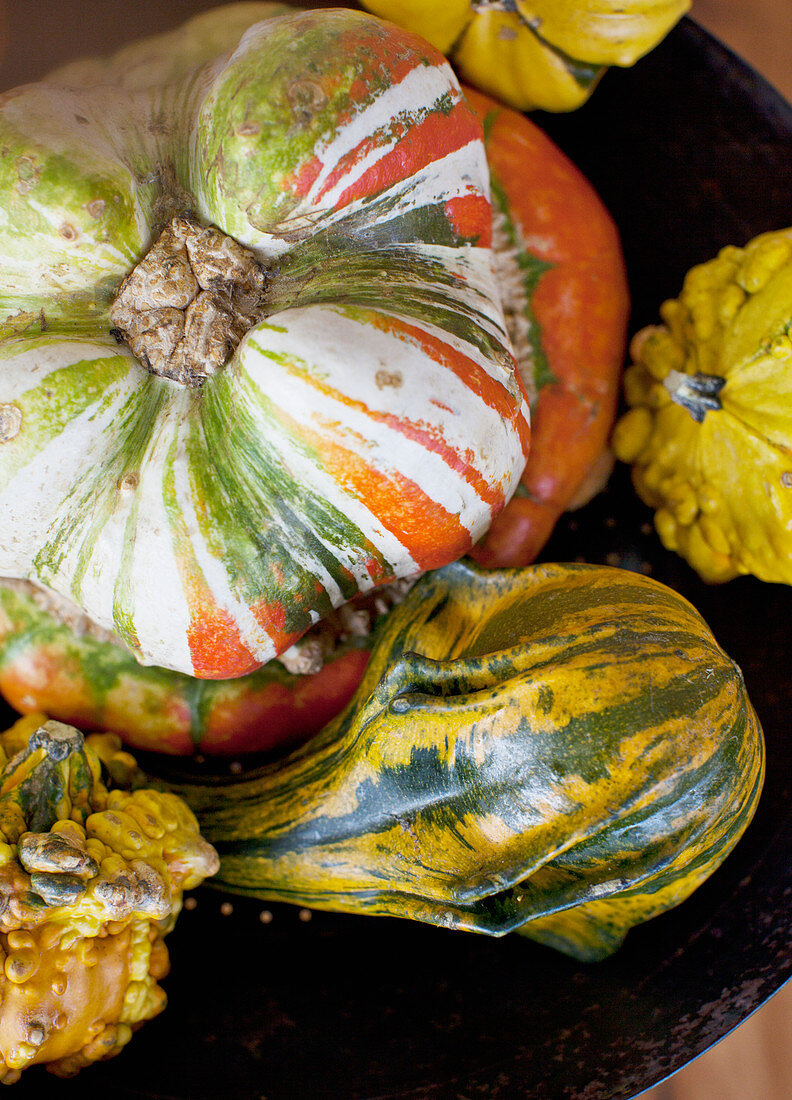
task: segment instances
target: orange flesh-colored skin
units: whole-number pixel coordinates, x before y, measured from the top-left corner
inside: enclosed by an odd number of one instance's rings
[[[99,709],[91,697],[90,681],[77,661],[67,662],[57,649],[50,654],[45,646],[33,646],[0,670],[0,691],[9,704],[21,714],[43,711],[83,730],[111,729],[131,748],[181,755],[199,751],[214,754],[273,750],[295,746],[314,734],[347,704],[359,683],[370,654],[364,649],[352,649],[327,662],[317,674],[291,676],[287,682],[276,682],[257,687],[243,679],[228,682],[224,690],[217,693],[207,712],[203,730],[196,736],[190,708],[175,684],[171,689],[141,691],[133,677],[122,678]]]
[[[528,494],[514,497],[495,519],[485,539],[470,554],[486,568],[517,567],[533,562],[605,445],[616,412],[630,300],[618,232],[605,207],[585,177],[540,129],[522,115],[467,87],[465,94],[482,119],[490,119],[487,148],[491,170],[508,198],[510,212],[531,254],[554,265],[542,275],[532,299],[533,312],[541,330],[542,343],[554,380],[542,387],[533,410],[531,452],[521,481]]]
[[[117,1023],[121,1015],[124,995],[129,983],[129,951],[130,931],[127,927],[116,933],[87,941],[92,956],[88,960],[78,951],[57,951],[40,949],[41,962],[36,972],[21,986],[4,979],[2,1005],[0,1012],[0,1049],[7,1052],[26,1040],[31,1016],[41,1023],[48,1036],[33,1058],[34,1063],[50,1062],[78,1052],[100,1033],[105,1025]],[[63,992],[55,992],[53,987],[58,981]],[[5,934],[2,938],[2,947],[8,950]],[[36,939],[39,930],[33,929],[30,934]]]
[[[266,692],[246,695],[216,705],[213,709],[201,747],[204,752],[225,753],[272,750],[292,747],[308,739],[346,706],[362,678],[369,656],[367,649],[352,650],[329,662],[317,674],[296,676],[287,684],[271,685]]]

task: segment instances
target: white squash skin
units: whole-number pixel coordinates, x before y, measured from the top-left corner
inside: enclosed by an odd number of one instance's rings
[[[11,210],[0,230],[0,405],[17,404],[23,413],[20,435],[0,448],[0,574],[34,580],[73,600],[98,624],[124,638],[143,662],[202,676],[237,676],[276,656],[328,609],[381,582],[414,575],[443,555],[455,558],[477,539],[515,488],[526,458],[528,403],[516,378],[488,249],[462,240],[404,238],[405,227],[461,202],[488,198],[488,170],[481,138],[465,137],[382,189],[347,197],[399,144],[390,131],[419,126],[441,103],[461,104],[458,83],[444,63],[415,65],[344,120],[313,114],[305,156],[322,166],[304,195],[275,206],[269,228],[240,203],[234,175],[244,168],[244,147],[228,146],[213,174],[205,171],[207,128],[225,93],[288,28],[322,38],[319,16],[335,20],[329,38],[377,21],[342,12],[296,15],[266,23],[245,36],[237,51],[183,77],[188,49],[168,62],[142,47],[125,88],[112,62],[82,69],[67,67],[50,79],[84,85],[67,92],[59,82],[32,86],[5,98],[0,125],[34,165],[32,186],[22,193],[0,180]],[[272,277],[272,316],[250,332],[219,379],[194,392],[149,375],[108,333],[107,307],[113,290],[150,245],[162,219],[188,197],[200,219],[215,224],[294,277]],[[329,270],[337,264],[339,304],[327,299],[311,249],[320,231],[347,249],[361,225],[373,227],[386,244],[373,252],[362,237],[353,247],[350,283],[344,284],[346,253],[328,253]],[[99,358],[109,361],[106,377],[70,371],[69,411],[61,430],[42,450],[38,442],[52,385],[62,397],[66,367]],[[429,506],[439,523],[433,543],[414,516]],[[268,84],[263,83],[255,109],[267,113]],[[396,386],[375,382],[378,370],[403,381]],[[291,377],[295,407],[285,405],[285,377]],[[338,463],[343,453],[352,457],[355,475]],[[280,626],[284,604],[300,610]],[[289,179],[292,139],[281,172]],[[390,254],[406,265],[395,277]],[[401,514],[391,505],[407,489]],[[361,155],[361,140],[380,135]]]

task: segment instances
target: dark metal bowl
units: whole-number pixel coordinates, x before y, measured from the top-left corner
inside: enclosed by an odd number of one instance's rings
[[[270,907],[272,922],[261,922],[262,906],[202,890],[169,939],[172,963],[167,1012],[143,1028],[120,1058],[85,1071],[76,1082],[53,1082],[37,1070],[26,1073],[14,1096],[102,1097],[227,1098],[531,1097],[538,1100],[600,1100],[631,1097],[673,1072],[723,1036],[783,985],[792,970],[792,776],[787,714],[792,693],[785,655],[792,618],[792,590],[745,578],[717,588],[706,587],[678,558],[663,551],[621,468],[604,494],[558,529],[544,556],[549,560],[585,559],[649,571],[684,594],[703,613],[723,647],[740,663],[767,737],[767,782],[756,818],[726,864],[682,906],[630,933],[624,948],[606,963],[584,966],[518,938],[493,940],[395,921],[314,914],[310,921],[288,907]],[[693,23],[685,20],[660,47],[630,71],[609,71],[590,103],[572,115],[538,119],[593,180],[622,230],[634,302],[632,330],[656,319],[660,301],[677,293],[686,270],[727,244],[742,244],[756,233],[792,223],[792,109],[756,74]],[[46,42],[66,42],[63,55],[109,49],[131,34],[165,29],[209,2],[117,5],[60,0],[51,18],[73,22],[71,39],[46,31]],[[42,33],[32,30],[38,3],[10,3],[12,45],[1,77],[4,86],[35,78],[61,57],[41,54]]]

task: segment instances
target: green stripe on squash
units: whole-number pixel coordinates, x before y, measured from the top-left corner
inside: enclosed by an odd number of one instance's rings
[[[424,578],[388,617],[358,692],[345,712],[291,757],[239,778],[174,783],[222,858],[215,885],[228,891],[324,909],[403,917],[496,935],[516,930],[580,958],[599,958],[617,947],[630,927],[684,900],[726,857],[751,819],[763,783],[763,737],[738,668],[720,649],[702,618],[686,600],[653,580],[629,572],[586,565],[542,565],[519,571],[484,572],[460,561]]]

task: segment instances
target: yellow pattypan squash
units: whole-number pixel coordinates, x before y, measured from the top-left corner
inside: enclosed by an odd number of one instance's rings
[[[607,66],[630,66],[660,42],[690,7],[690,0],[363,0],[363,6],[378,15],[414,31],[450,56],[465,79],[507,103],[523,110],[538,108],[551,111],[573,111],[587,99]]]
[[[663,325],[644,329],[632,340],[631,353],[635,363],[625,372],[625,395],[630,408],[614,430],[613,448],[618,458],[633,464],[633,480],[640,497],[656,510],[655,525],[665,546],[680,553],[707,582],[721,582],[740,574],[752,574],[765,581],[792,583],[792,250],[792,228],[761,234],[744,248],[725,247],[716,258],[689,270],[680,297],[661,306]]]

